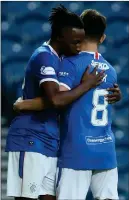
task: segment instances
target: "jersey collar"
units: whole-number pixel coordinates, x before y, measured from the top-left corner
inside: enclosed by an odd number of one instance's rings
[[[94,55],[94,59],[98,60],[101,55],[100,53],[96,52],[83,51],[79,52],[82,53],[88,53]]]
[[[44,42],[43,45],[48,46],[50,48],[51,52],[53,52],[59,59],[59,57],[56,51],[46,42]]]
[[[83,51],[79,52],[81,53],[85,52],[91,54],[95,54],[96,52]],[[100,52],[99,54],[98,52],[99,56],[101,56]]]

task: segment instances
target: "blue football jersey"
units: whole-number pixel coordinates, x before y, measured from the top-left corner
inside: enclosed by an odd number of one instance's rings
[[[53,157],[57,156],[57,152],[59,143],[59,136],[58,115],[55,109],[48,109],[38,112],[33,111],[27,112],[23,112],[13,120],[9,129],[6,146],[6,151],[28,151],[41,153],[47,156],[53,156]],[[52,47],[46,44],[45,44],[36,49],[32,55],[29,61],[26,69],[24,81],[23,86],[23,99],[32,99],[37,97],[43,95],[43,91],[41,91],[40,84],[46,81],[53,81],[58,83],[57,76],[60,59]]]
[[[74,88],[79,85],[83,74],[85,71],[88,65],[90,65],[90,73],[97,64],[98,66],[98,72],[105,69],[105,76],[101,84],[95,88],[90,90],[76,101],[69,106],[61,113],[60,136],[60,146],[58,164],[59,167],[77,169],[75,170],[98,169],[108,169],[115,168],[117,164],[116,160],[115,143],[115,139],[111,129],[112,118],[111,117],[111,106],[106,100],[104,96],[108,93],[106,89],[113,86],[117,81],[117,77],[116,73],[114,69],[99,53],[96,58],[95,53],[89,52],[82,52],[78,55],[73,57],[65,58],[61,63],[61,65],[58,79],[60,83],[70,89]]]

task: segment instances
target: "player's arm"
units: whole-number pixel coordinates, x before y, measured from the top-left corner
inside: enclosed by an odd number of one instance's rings
[[[115,103],[120,100],[121,100],[122,96],[121,90],[120,89],[117,83],[117,74],[114,68],[114,74],[112,78],[114,79],[112,79],[113,83],[113,86],[115,87],[109,88],[106,90],[109,92],[106,96],[106,98],[109,104],[111,104]]]
[[[34,99],[30,99],[24,100],[21,98],[20,98],[14,103],[13,108],[16,111],[28,110],[29,112],[29,110],[40,111],[44,109],[52,107],[51,106],[51,104],[47,101],[44,99],[40,97],[38,97]],[[109,104],[111,104],[115,103],[120,100],[121,100],[122,96],[120,89],[118,85],[119,84],[114,84],[114,88],[108,88],[107,90],[113,93],[111,94],[106,95],[106,98]],[[60,85],[60,91],[67,91],[69,90],[68,86],[67,88],[65,83],[63,84],[65,85]],[[67,82],[67,78],[66,77],[65,81],[63,80],[64,82]],[[84,74],[84,79],[87,78]],[[84,81],[83,78],[82,80]]]
[[[31,66],[31,72],[34,78],[34,81],[38,83],[40,88],[40,86],[41,84],[46,81],[50,81],[53,82],[53,80],[56,84],[56,87],[59,88],[59,84],[57,79],[56,72],[54,67],[54,63],[53,56],[48,52],[40,52],[35,58],[33,61],[33,63]],[[26,110],[28,111],[32,110],[35,111],[39,111],[47,108],[51,106],[48,100],[46,100],[46,98],[44,94],[40,97],[37,97],[33,99],[23,99],[22,97],[17,99],[15,103],[13,104],[13,108],[14,110],[19,112],[20,111]],[[41,92],[43,93],[42,90]]]
[[[55,83],[54,83],[50,81],[43,84],[42,85],[43,90],[47,89],[46,90],[46,91],[48,99],[46,102],[44,98],[43,100],[43,97],[39,97],[32,99],[22,100],[24,99],[20,98],[14,103],[13,108],[17,112],[25,110],[28,111],[32,110],[35,111],[40,111],[44,109],[52,107],[56,107],[56,108],[64,106],[70,103],[75,100],[79,97],[84,93],[83,91],[87,92],[90,88],[88,85],[84,84],[84,83],[79,86],[76,88],[70,91],[69,90],[67,86],[63,86],[63,85],[60,86],[60,90],[58,90],[58,88]]]
[[[39,87],[44,82],[48,81],[56,83],[56,86],[58,90],[59,88],[59,83],[57,79],[56,71],[54,66],[55,60],[54,60],[52,55],[48,52],[42,52],[38,54],[33,61],[33,63],[31,67],[31,72],[36,82],[37,81],[39,85]],[[22,97],[18,98],[14,104],[13,103],[13,108],[14,110],[19,112],[20,111],[26,110],[27,111],[33,110],[34,111],[40,111],[44,109],[49,108],[51,105],[47,98],[47,100],[46,101],[46,97],[44,94],[40,97],[37,97],[33,99],[23,99]],[[43,91],[40,92],[43,93]]]
[[[112,104],[117,102],[121,100],[122,96],[121,90],[120,89],[118,85],[119,84],[114,84],[114,88],[109,88],[106,90],[113,93],[111,94],[107,94],[106,97],[109,104]]]
[[[23,100],[22,98],[18,98],[16,101],[13,105],[14,112],[15,111],[17,112],[22,111],[29,111],[33,110],[34,111],[40,111],[49,107],[51,105],[48,105],[47,101],[41,97],[38,97],[33,99],[29,99]]]
[[[24,111],[40,111],[45,109],[48,108],[52,107],[52,106],[46,99],[42,97],[38,97],[33,99],[29,99],[23,100],[22,96],[21,98],[20,96],[15,102],[13,105],[13,110],[17,112]],[[61,85],[59,88],[60,88],[60,91],[67,91],[68,89]]]
[[[14,106],[15,110],[17,109],[22,110],[41,110],[52,106],[56,108],[61,107],[67,105],[71,103],[77,99],[86,92],[93,87],[94,87],[99,84],[100,84],[103,77],[103,73],[100,73],[96,75],[96,67],[90,75],[89,73],[89,69],[88,67],[84,74],[82,79],[82,83],[77,87],[70,91],[66,91],[70,89],[70,87],[69,86],[65,84],[62,86],[62,84],[59,88],[58,81],[56,75],[52,69],[51,71],[49,68],[49,75],[47,72],[47,66],[46,68],[43,75],[46,76],[41,78],[41,73],[40,76],[37,72],[38,75],[37,75],[41,80],[40,81],[40,86],[43,92],[45,92],[47,99],[47,104],[46,102],[43,98],[39,98],[28,100],[22,100],[22,102],[16,102]],[[66,65],[68,70],[69,68],[69,75],[67,80],[70,79],[71,83],[69,84],[72,84],[74,80],[74,70],[73,66],[68,66],[67,64],[71,65],[70,64],[70,63],[65,62],[63,63],[65,67],[63,70],[65,71]],[[48,77],[48,75],[50,76],[55,75],[52,77]],[[50,70],[52,73],[53,74],[50,74]],[[19,109],[18,107],[19,105]]]
[[[21,98],[20,96],[15,102],[13,105],[13,110],[17,112],[24,111],[40,111],[45,109],[48,108],[52,107],[52,106],[46,99],[42,97],[38,97],[33,99],[29,99],[23,100],[22,96]],[[60,85],[59,88],[60,91],[68,91],[69,89],[62,85]]]
[[[58,108],[65,106],[72,103],[72,102],[76,100],[80,97],[85,93],[89,91],[91,88],[95,87],[99,84],[100,84],[104,76],[104,72],[100,72],[100,73],[96,75],[96,68],[91,72],[93,73],[89,73],[89,68],[88,66],[83,76],[83,80],[81,84],[75,88],[71,87],[74,81],[76,72],[75,70],[75,66],[73,66],[73,64],[66,59],[62,60],[63,70],[69,76],[65,77],[65,81],[63,85],[64,87],[64,88],[59,90],[59,87],[53,82],[43,82],[45,83],[41,84],[41,87],[45,93],[49,101],[53,106],[53,107]],[[59,78],[59,82],[63,80]],[[68,80],[69,82],[68,84],[67,82]],[[67,73],[68,70],[68,74]],[[67,78],[67,81],[66,80]]]
[[[13,109],[16,111],[28,110],[29,112],[29,110],[40,111],[42,110],[50,107],[50,104],[44,99],[40,97],[38,97],[34,99],[30,99],[24,100],[21,98],[18,99],[13,105]],[[114,88],[109,88],[106,90],[112,92],[112,94],[110,94],[106,95],[107,100],[109,104],[112,104],[117,102],[121,100],[122,96],[121,91],[118,85],[119,84],[114,84]],[[69,89],[62,85],[60,85],[60,91],[66,91]]]

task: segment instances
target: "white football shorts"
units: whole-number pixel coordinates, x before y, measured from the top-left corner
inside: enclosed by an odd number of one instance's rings
[[[56,181],[56,185],[57,189],[56,190],[57,200],[62,200],[66,199],[75,200],[85,200],[89,189],[90,188],[95,199],[103,200],[106,199],[118,200],[117,183],[118,185],[118,175],[117,168],[116,168],[109,170],[102,170],[104,171],[96,170],[85,170],[87,171],[69,169],[65,168],[61,169],[57,169]]]
[[[20,164],[21,160],[21,153],[19,152],[9,152],[8,164],[7,185],[7,196],[18,197],[34,198],[34,199],[41,195],[51,195],[55,196],[55,182],[56,178],[57,162],[57,158],[50,157],[46,157],[46,156],[39,153],[31,152],[25,152],[24,154],[22,167]],[[20,174],[22,175],[20,178]]]

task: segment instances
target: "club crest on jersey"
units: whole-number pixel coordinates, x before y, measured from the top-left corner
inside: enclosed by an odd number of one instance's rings
[[[109,66],[105,63],[100,62],[96,62],[93,60],[92,59],[91,66],[95,67],[98,66],[98,69],[104,70],[108,70],[109,68]]]
[[[70,73],[64,72],[59,72],[59,76],[68,76],[69,74]]]
[[[40,73],[43,75],[55,75],[56,74],[54,69],[52,68],[54,67],[47,66],[49,67],[42,66],[40,70]]]
[[[31,193],[32,193],[36,192],[37,188],[37,185],[35,183],[31,183],[29,184]]]

